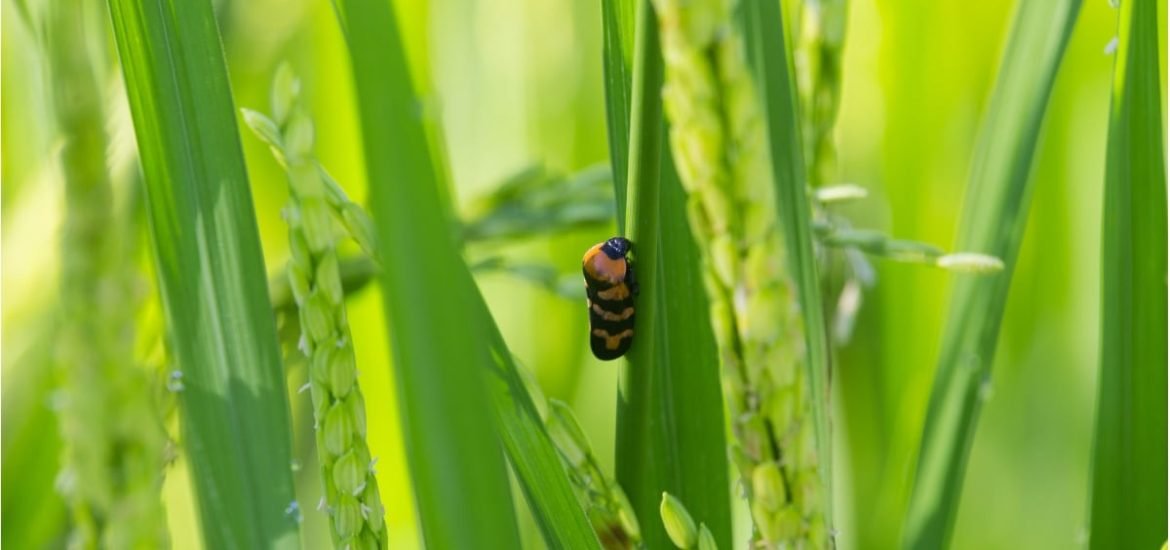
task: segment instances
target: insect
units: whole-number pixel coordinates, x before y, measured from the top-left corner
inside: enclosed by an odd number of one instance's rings
[[[633,339],[635,313],[634,300],[638,292],[633,263],[626,257],[633,243],[623,237],[614,237],[592,247],[585,253],[582,262],[589,311],[591,351],[600,360],[613,360],[623,355],[629,348]]]

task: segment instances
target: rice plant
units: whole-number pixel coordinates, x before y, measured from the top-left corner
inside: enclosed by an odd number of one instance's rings
[[[1160,97],[1157,10],[1156,2],[1126,2],[1120,10],[1107,152],[1103,218],[1102,339],[1090,511],[1090,547],[1095,548],[1126,546],[1156,546],[1166,535],[1165,463],[1162,458],[1166,455],[1166,377],[1167,345],[1162,336],[1166,328],[1166,217],[1166,171],[1164,135],[1158,123],[1165,109]]]
[[[1166,14],[1165,0],[940,2],[853,0],[635,0],[446,3],[292,0],[10,0],[0,3],[0,283],[2,287],[2,544],[14,548],[1033,548],[1157,548],[1166,540]],[[599,328],[623,347],[599,355],[591,341]],[[598,245],[616,236],[631,244],[619,254]]]

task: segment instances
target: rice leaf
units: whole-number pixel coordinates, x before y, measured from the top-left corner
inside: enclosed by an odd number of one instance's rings
[[[503,547],[518,547],[519,541],[506,474],[495,427],[490,416],[479,367],[491,361],[483,335],[477,330],[460,330],[475,313],[466,308],[473,291],[457,251],[428,144],[394,14],[388,4],[371,0],[344,0],[336,3],[347,35],[359,109],[371,205],[383,268],[380,277],[384,292],[399,400],[416,503],[426,545],[437,548],[472,548],[490,541]]]
[[[169,348],[182,374],[181,406],[184,450],[189,454],[205,545],[218,548],[299,548],[297,517],[288,513],[294,498],[291,470],[289,408],[255,219],[218,30],[210,1],[202,0],[109,0],[118,52],[121,57],[143,170],[156,265],[165,306]]]
[[[367,0],[345,0],[338,5],[347,33],[357,88],[370,188],[383,266],[381,279],[385,292],[400,400],[407,423],[408,457],[426,543],[435,548],[519,547],[519,540],[499,444],[502,440],[550,547],[595,548],[598,543],[568,483],[566,474],[467,268],[459,256],[439,174],[422,123],[393,12],[383,3]]]
[[[626,188],[629,147],[633,58],[635,23],[635,8],[638,0],[602,0],[604,49],[603,53],[608,140],[614,185],[614,190],[618,212],[624,214],[626,207]],[[617,220],[619,232],[624,235],[626,230],[624,215],[618,215]]]
[[[996,343],[1012,275],[1027,218],[1032,184],[1028,176],[1053,82],[1080,7],[1079,0],[1056,0],[1048,2],[1019,2],[1013,28],[975,152],[956,249],[995,256],[1003,261],[1004,270],[992,275],[958,274],[956,279],[919,452],[903,540],[905,547],[928,549],[946,547],[955,523],[963,477],[986,384],[989,384]]]
[[[1121,5],[1106,167],[1103,227],[1101,355],[1091,498],[1090,548],[1156,548],[1167,535],[1167,258],[1166,169],[1161,122],[1163,118],[1158,37],[1159,19],[1155,0],[1126,0]]]
[[[573,490],[566,470],[520,373],[482,297],[477,295],[478,300],[471,305],[478,313],[479,325],[486,329],[494,363],[490,371],[488,386],[506,452],[547,544],[552,548],[601,549],[598,538]]]
[[[624,227],[633,242],[641,293],[638,299],[636,337],[622,373],[618,409],[616,474],[639,519],[646,547],[655,548],[668,544],[667,532],[656,519],[662,493],[666,491],[687,501],[695,517],[707,525],[721,546],[730,547],[731,537],[728,472],[719,369],[698,262],[698,253],[686,220],[686,198],[665,145],[666,131],[659,92],[662,82],[662,63],[654,17],[648,2],[637,2],[636,29],[631,20],[635,2],[604,1],[606,91],[615,191],[620,212],[626,212]]]

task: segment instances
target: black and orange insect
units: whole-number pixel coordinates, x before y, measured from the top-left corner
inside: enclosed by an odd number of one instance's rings
[[[627,256],[632,246],[630,241],[621,237],[614,237],[592,247],[585,253],[582,263],[589,311],[591,351],[600,360],[613,360],[623,355],[630,347],[634,334],[635,307],[634,300],[638,292],[633,263]]]

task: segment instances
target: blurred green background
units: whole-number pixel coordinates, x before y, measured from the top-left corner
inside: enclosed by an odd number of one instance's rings
[[[992,382],[969,464],[954,544],[955,548],[1070,548],[1087,542],[1087,501],[1099,333],[1100,219],[1112,58],[1104,49],[1115,33],[1117,12],[1104,1],[1086,1],[1053,92],[1034,169],[1035,196],[1004,323]],[[975,137],[992,85],[1015,3],[1006,0],[921,2],[850,0],[843,74],[843,98],[837,131],[840,180],[868,187],[871,197],[841,209],[855,224],[952,249]],[[440,117],[457,197],[464,204],[520,168],[536,163],[571,173],[607,160],[603,89],[600,3],[595,0],[447,0],[430,2],[396,1],[417,78],[430,83],[424,108]],[[61,541],[67,515],[54,490],[58,452],[50,367],[56,301],[62,184],[54,153],[60,148],[48,100],[46,55],[12,0],[1,1],[2,207],[4,541],[39,546]],[[885,548],[897,542],[946,310],[950,275],[940,270],[876,260],[877,284],[866,292],[852,341],[837,352],[833,372],[839,543],[842,548]],[[287,59],[301,77],[318,127],[317,156],[359,202],[366,196],[350,66],[331,6],[324,0],[217,1],[236,106],[267,110],[267,93],[274,67]],[[607,469],[612,470],[616,367],[593,360],[585,346],[587,318],[581,305],[505,274],[486,274],[478,280],[512,351],[533,371],[547,394],[571,403]],[[415,547],[419,543],[397,414],[380,298],[370,286],[351,298],[351,323],[392,547]],[[245,131],[243,140],[268,271],[275,274],[287,259],[286,229],[279,212],[286,199],[286,177],[262,143]],[[583,250],[615,232],[612,226],[468,250],[469,260],[499,254],[576,273]],[[322,547],[329,538],[324,515],[313,510],[320,493],[313,458],[309,394],[292,394],[296,451],[303,464],[296,478],[306,548]],[[136,184],[132,131],[119,75],[109,66],[98,76],[108,88],[112,165],[121,198]],[[198,547],[198,528],[182,456],[167,472],[164,494],[175,548]],[[160,363],[158,313],[149,307],[139,321],[142,356]],[[145,298],[157,302],[145,252],[138,268]],[[304,372],[290,372],[289,388],[301,385]],[[530,521],[527,540],[538,541]]]

